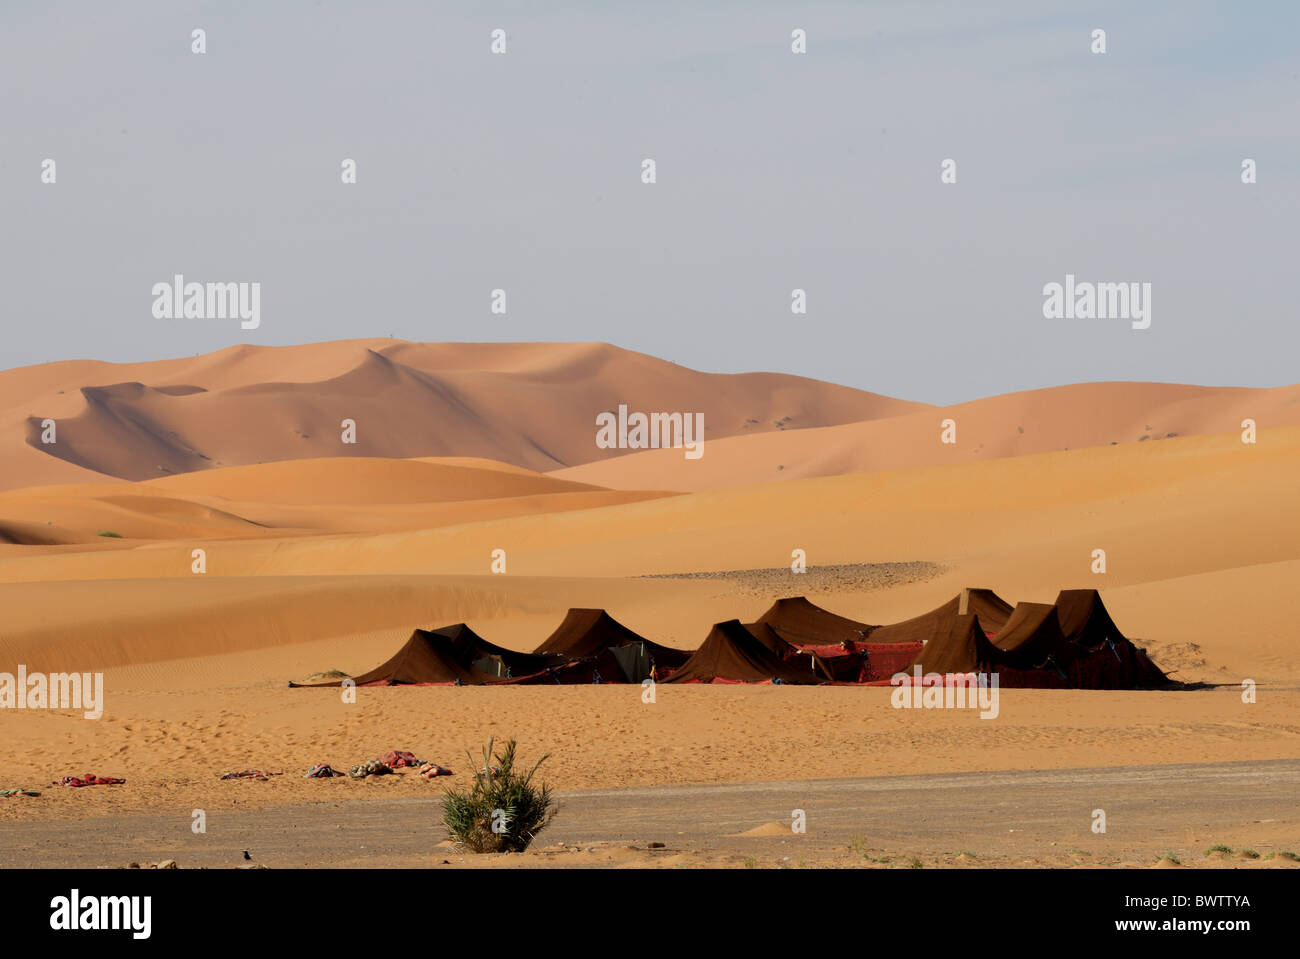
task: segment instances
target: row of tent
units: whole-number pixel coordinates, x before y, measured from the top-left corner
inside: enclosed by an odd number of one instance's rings
[[[1165,688],[1175,684],[1116,627],[1096,590],[1064,590],[1053,604],[1020,603],[1013,607],[989,589],[966,589],[946,603],[919,616],[892,625],[868,625],[825,610],[801,596],[777,600],[756,622],[744,624],[735,619],[715,624],[699,648],[693,652],[663,646],[637,634],[601,609],[570,609],[560,626],[532,652],[518,652],[492,644],[463,623],[431,630],[417,629],[390,660],[351,680],[357,685],[439,685],[640,683],[647,679],[670,683],[880,684],[898,673],[950,674],[997,673],[1002,687],[1117,689]],[[340,686],[342,680],[289,686]]]

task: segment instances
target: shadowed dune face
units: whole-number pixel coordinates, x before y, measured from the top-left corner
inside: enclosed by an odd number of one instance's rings
[[[706,438],[854,422],[926,408],[918,404],[794,376],[760,373],[731,375],[704,373],[604,344],[420,344],[373,339],[280,348],[241,347],[194,359],[123,365],[83,363],[0,373],[0,416],[24,420],[23,436],[31,450],[107,477],[141,480],[220,467],[297,459],[345,456],[398,458],[456,456],[485,458],[536,470],[550,470],[620,455],[596,445],[596,416],[624,404],[633,411],[703,413]],[[24,465],[32,460],[0,446],[5,487],[51,481]],[[57,443],[41,442],[46,419],[57,422]],[[343,443],[344,420],[356,423],[354,442]],[[81,478],[64,472],[65,482]]]

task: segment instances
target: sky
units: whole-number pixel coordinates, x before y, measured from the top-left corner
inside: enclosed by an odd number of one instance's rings
[[[1080,381],[1133,380],[1268,387],[1297,381],[1296,223],[1300,207],[1300,4],[1288,2],[763,2],[232,2],[5,2],[0,8],[0,275],[4,291],[0,369],[70,358],[130,362],[203,353],[240,343],[279,345],[379,335],[419,341],[605,341],[704,370],[789,372],[933,404]],[[155,319],[152,288],[179,273],[189,281],[261,283],[261,325],[254,331],[226,319]],[[1151,327],[1135,331],[1127,319],[1045,319],[1043,287],[1069,274],[1081,281],[1151,283]],[[806,290],[807,314],[791,313],[792,290]],[[1257,162],[1257,183],[1241,183],[1243,159]],[[492,290],[506,290],[507,313],[491,312]],[[207,53],[191,52],[193,29],[206,30]],[[357,183],[341,182],[343,159],[356,160]],[[806,30],[807,53],[791,52],[794,29]],[[956,183],[940,182],[943,160],[956,161]],[[506,54],[492,53],[492,30],[505,30]],[[43,160],[56,160],[56,183],[42,183]],[[1094,29],[1106,30],[1106,53],[1092,53]],[[656,183],[641,182],[645,158],[656,161]]]

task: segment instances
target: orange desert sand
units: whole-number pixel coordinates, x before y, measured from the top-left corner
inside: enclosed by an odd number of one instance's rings
[[[0,819],[43,820],[435,794],[439,786],[408,776],[360,782],[303,780],[313,762],[346,767],[397,747],[454,767],[459,784],[486,738],[518,737],[525,758],[549,752],[544,779],[562,789],[1279,759],[1300,757],[1300,686],[1296,607],[1300,556],[1300,387],[1256,390],[1125,383],[1088,384],[999,396],[942,409],[780,374],[710,375],[602,344],[428,345],[373,339],[284,348],[240,347],[190,359],[128,365],[67,361],[0,374],[0,669],[104,671],[107,707],[97,722],[69,710],[4,710],[0,786],[42,789],[40,799],[0,799]],[[958,710],[893,710],[886,688],[660,686],[655,704],[643,704],[640,687],[361,688],[354,706],[330,689],[286,689],[286,681],[336,668],[354,674],[385,660],[414,629],[464,621],[489,640],[520,650],[536,646],[572,606],[599,606],[656,642],[693,649],[719,619],[753,620],[776,596],[799,594],[854,620],[888,624],[939,604],[965,586],[989,586],[1010,600],[1051,602],[1059,588],[1097,587],[1121,628],[1177,679],[1221,685],[1185,692],[1004,691],[997,720]],[[761,596],[736,579],[641,578],[645,575],[787,567],[798,548],[813,566],[926,561],[942,569],[932,578],[884,588],[867,581],[819,593],[813,575]],[[624,402],[632,409],[705,411],[706,455],[691,462],[678,449],[634,452],[596,448],[594,414]],[[127,778],[127,786],[59,790],[50,780],[86,772]],[[222,782],[220,773],[252,767],[286,772],[268,782]],[[58,458],[39,444],[44,418],[58,422]],[[359,423],[355,448],[337,442],[345,416]],[[941,419],[957,420],[958,444],[939,444]],[[506,575],[489,573],[494,549],[506,551]],[[1244,418],[1258,422],[1258,443],[1241,442]],[[1242,680],[1258,682],[1258,703],[1242,703]],[[1107,573],[1091,573],[1092,550],[1106,550]],[[206,550],[207,573],[190,571],[196,548]]]

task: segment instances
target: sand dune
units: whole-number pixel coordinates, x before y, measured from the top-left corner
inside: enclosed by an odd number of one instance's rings
[[[453,764],[489,736],[520,736],[529,750],[554,753],[547,777],[560,788],[716,782],[787,778],[1294,757],[1297,660],[1293,600],[1300,569],[1300,406],[1298,389],[1236,390],[1142,384],[1092,384],[997,397],[940,410],[784,376],[716,377],[598,344],[425,345],[372,340],[280,349],[242,348],[155,364],[64,363],[0,373],[0,483],[0,668],[106,670],[105,717],[92,723],[69,711],[6,711],[0,783],[41,786],[68,771],[127,776],[129,785],[99,801],[85,789],[0,806],[0,818],[298,802],[388,788],[301,780],[307,764],[355,762],[397,747]],[[693,647],[722,619],[754,620],[774,597],[832,581],[814,600],[857,621],[890,623],[939,604],[965,585],[993,587],[1009,599],[1050,603],[1060,588],[1098,587],[1120,626],[1180,679],[1261,684],[1259,704],[1245,705],[1235,687],[1186,694],[1010,690],[995,723],[967,713],[893,710],[884,689],[664,688],[654,706],[643,703],[638,686],[366,690],[354,706],[327,690],[286,690],[284,681],[335,668],[357,673],[386,659],[413,629],[464,621],[494,643],[530,650],[575,606],[603,606],[628,627],[666,646]],[[613,402],[706,412],[709,447],[698,462],[672,451],[597,459],[589,423]],[[725,579],[644,578],[648,574],[787,568],[797,548],[812,566],[926,561],[933,575],[898,585],[768,575],[763,591]],[[62,460],[24,441],[44,416],[58,418]],[[219,772],[256,765],[294,773],[265,783],[220,783]],[[360,443],[340,456],[337,421],[355,415]],[[939,419],[958,420],[957,446],[939,445]],[[1240,419],[1258,420],[1258,444],[1240,442]],[[1106,574],[1091,572],[1093,549],[1107,551]],[[208,573],[192,572],[192,550],[205,549]],[[508,556],[504,576],[489,571],[495,549]]]
[[[925,406],[799,377],[765,373],[731,375],[703,373],[605,344],[418,344],[389,340],[362,340],[279,348],[240,346],[204,357],[136,364],[64,363],[0,373],[0,418],[29,449],[103,476],[140,480],[219,467],[308,458],[355,456],[398,458],[449,456],[485,458],[539,470],[569,466],[618,454],[595,446],[596,415],[626,403],[631,410],[703,412],[706,438],[852,422],[918,410]],[[12,444],[0,447],[0,473],[7,488],[85,478],[35,462]],[[57,443],[40,442],[47,418],[57,421]],[[355,422],[355,442],[343,443],[344,420]]]
[[[558,482],[546,477],[441,464],[356,460],[312,461],[219,470],[139,484],[112,484],[107,506],[145,508],[167,493],[192,497],[153,512],[155,522],[210,523],[210,530],[142,546],[123,541],[106,548],[0,546],[0,581],[21,585],[80,581],[78,607],[98,608],[97,590],[129,596],[128,580],[148,591],[179,589],[189,600],[177,607],[137,608],[128,621],[133,643],[154,658],[200,654],[203,643],[180,650],[174,638],[190,617],[226,636],[238,587],[261,597],[236,630],[252,648],[356,632],[365,622],[353,612],[376,604],[351,597],[352,581],[388,575],[423,575],[433,591],[465,577],[467,603],[440,606],[449,622],[484,614],[486,594],[503,622],[561,613],[566,605],[604,605],[628,582],[652,638],[670,645],[696,645],[713,621],[757,616],[769,598],[738,594],[724,583],[625,579],[651,573],[788,565],[792,549],[804,549],[811,565],[924,559],[949,568],[937,579],[880,592],[842,593],[831,600],[838,612],[866,622],[893,622],[945,600],[964,584],[990,584],[1012,599],[1052,601],[1058,588],[1098,586],[1117,602],[1126,630],[1172,649],[1192,642],[1210,650],[1208,668],[1254,669],[1274,678],[1299,675],[1286,654],[1286,605],[1268,601],[1269,590],[1285,593],[1300,558],[1300,511],[1294,506],[1294,477],[1300,461],[1300,428],[1262,431],[1257,446],[1242,445],[1235,436],[1209,436],[764,485],[624,502],[600,499],[624,494],[587,490],[441,503],[419,502],[420,497],[472,495],[465,472],[488,476],[478,492],[514,493]],[[34,621],[10,615],[5,634],[31,654],[69,644],[41,613]],[[310,599],[311,613],[293,627],[297,588],[265,592],[277,576],[286,584],[332,577],[337,589]],[[57,490],[31,490],[0,495],[0,517],[39,493],[57,502]],[[437,624],[387,597],[379,604],[409,626]],[[190,553],[197,544],[207,547],[211,588],[191,572]],[[557,576],[581,583],[561,600],[547,600],[542,584]],[[104,626],[77,622],[77,641],[124,627],[110,616]],[[82,650],[89,662],[124,647],[122,633],[104,645]],[[493,549],[508,554],[508,575],[488,576]],[[1089,569],[1094,548],[1107,550],[1109,570],[1101,577]],[[218,494],[265,495],[281,502],[225,501]],[[319,517],[343,514],[351,531],[330,530]],[[1196,594],[1219,585],[1224,591],[1211,602],[1195,605]],[[547,631],[530,619],[539,632],[517,635],[525,649]],[[70,487],[69,500],[80,508],[87,487]],[[778,593],[802,591],[793,573]],[[337,503],[344,494],[362,499],[344,511]],[[567,513],[557,507],[568,496],[582,499]],[[283,627],[255,629],[258,615]],[[1177,617],[1168,612],[1173,597],[1185,604]],[[1241,644],[1242,622],[1248,623],[1252,644]],[[481,512],[499,502],[510,509]],[[150,495],[124,496],[123,487]]]
[[[408,461],[377,458],[315,459],[208,471],[148,481],[144,487],[188,495],[198,494],[271,503],[355,505],[370,502],[393,504],[444,502],[566,492],[592,492],[600,487],[514,470],[457,465],[427,460]]]
[[[447,575],[478,574],[494,548],[508,550],[512,575],[620,576],[788,565],[793,548],[805,549],[810,564],[928,560],[952,565],[985,564],[995,571],[1023,562],[1042,583],[1088,580],[1091,551],[1100,546],[1110,553],[1107,583],[1118,585],[1300,557],[1300,511],[1294,506],[1294,474],[1300,458],[1300,428],[1263,431],[1258,445],[1242,445],[1234,435],[1195,437],[869,474],[818,478],[661,498],[555,515],[530,515],[489,523],[468,522],[434,529],[411,527],[363,536],[289,537],[270,545],[238,540],[221,546],[221,562],[230,574],[310,575],[408,571]],[[177,575],[175,562],[161,546],[113,555],[0,557],[0,578],[121,578]],[[168,483],[221,482],[227,471],[216,471]],[[178,554],[188,554],[191,542],[174,546]]]
[[[525,515],[564,512],[676,495],[670,493],[604,490],[485,460],[394,460],[360,458],[298,461],[212,470],[138,483],[71,484],[0,491],[0,543],[35,545],[85,544],[100,549],[129,549],[139,540],[194,540],[280,537],[326,531],[371,532],[402,529],[425,529]]]
[[[611,487],[701,490],[801,478],[976,461],[1061,450],[1164,441],[1173,437],[1240,432],[1243,419],[1253,418],[1259,428],[1300,425],[1300,386],[1259,389],[1216,388],[1148,383],[1090,383],[1009,394],[885,418],[806,430],[793,430],[718,439],[708,445],[704,457],[689,462],[672,450],[641,451],[552,472],[559,477]],[[941,444],[941,421],[956,420],[956,444]]]

